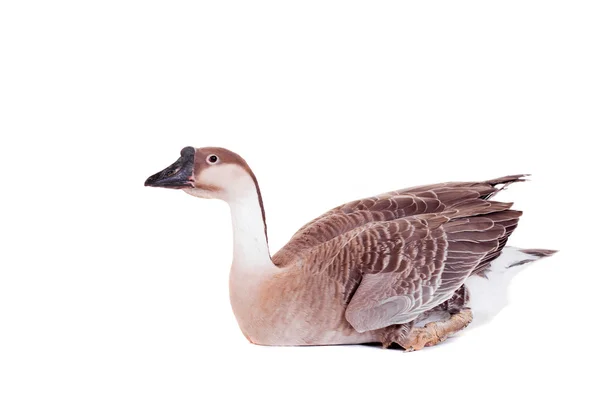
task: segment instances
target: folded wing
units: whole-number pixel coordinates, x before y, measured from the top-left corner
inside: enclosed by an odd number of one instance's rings
[[[299,229],[285,246],[273,256],[273,260],[276,265],[285,266],[304,254],[308,250],[352,230],[373,222],[389,221],[410,216],[431,213],[437,213],[462,206],[473,200],[487,200],[511,183],[523,181],[524,175],[513,175],[482,182],[453,182],[421,186],[394,191],[348,203],[335,208],[309,222]]]
[[[479,183],[452,183],[414,188],[390,193],[346,204],[330,211],[299,230],[285,247],[272,258],[277,265],[302,267],[309,274],[325,274],[338,283],[347,305],[346,318],[355,329],[360,332],[413,321],[420,314],[448,300],[472,273],[480,273],[499,255],[508,237],[516,227],[521,212],[509,209],[513,204],[487,200],[500,190],[497,185],[523,180],[520,175]]]

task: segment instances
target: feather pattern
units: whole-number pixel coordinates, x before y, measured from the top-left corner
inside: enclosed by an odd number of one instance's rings
[[[337,282],[343,290],[344,301],[347,305],[345,317],[357,332],[370,331],[415,320],[423,313],[449,300],[471,274],[484,273],[491,261],[498,257],[508,238],[517,225],[521,212],[509,209],[513,204],[488,200],[506,185],[523,180],[524,175],[514,175],[484,182],[462,182],[423,186],[391,192],[345,204],[326,213],[302,227],[272,259],[275,264],[282,267],[296,266],[304,269],[305,275],[326,275]]]

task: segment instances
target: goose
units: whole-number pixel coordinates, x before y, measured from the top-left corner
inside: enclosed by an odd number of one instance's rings
[[[525,181],[525,175],[513,175],[481,182],[454,182],[428,185],[393,191],[340,205],[309,222],[298,230],[287,244],[271,257],[268,245],[266,220],[261,193],[256,177],[244,159],[233,151],[217,147],[184,147],[177,162],[146,179],[145,186],[177,189],[199,198],[223,200],[229,204],[233,229],[233,253],[229,283],[231,306],[241,331],[252,344],[282,346],[380,343],[386,348],[393,345],[412,351],[439,344],[469,325],[473,319],[473,311],[486,302],[486,293],[501,299],[512,276],[525,263],[554,254],[551,250],[523,250],[504,248],[507,240],[516,227],[522,212],[512,209],[512,204],[489,200],[509,184]],[[496,280],[501,289],[490,288]]]

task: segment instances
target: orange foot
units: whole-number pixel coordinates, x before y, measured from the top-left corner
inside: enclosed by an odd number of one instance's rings
[[[408,352],[424,349],[423,348],[435,345],[444,341],[449,337],[468,326],[472,320],[472,311],[468,308],[466,308],[453,315],[448,319],[443,321],[431,322],[427,324],[422,328],[418,327],[413,328],[405,339],[398,342],[403,348]]]

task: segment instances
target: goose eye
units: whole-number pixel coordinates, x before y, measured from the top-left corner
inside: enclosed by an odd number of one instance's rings
[[[207,162],[210,164],[214,164],[218,162],[219,160],[218,156],[214,155],[209,155],[207,158]]]

